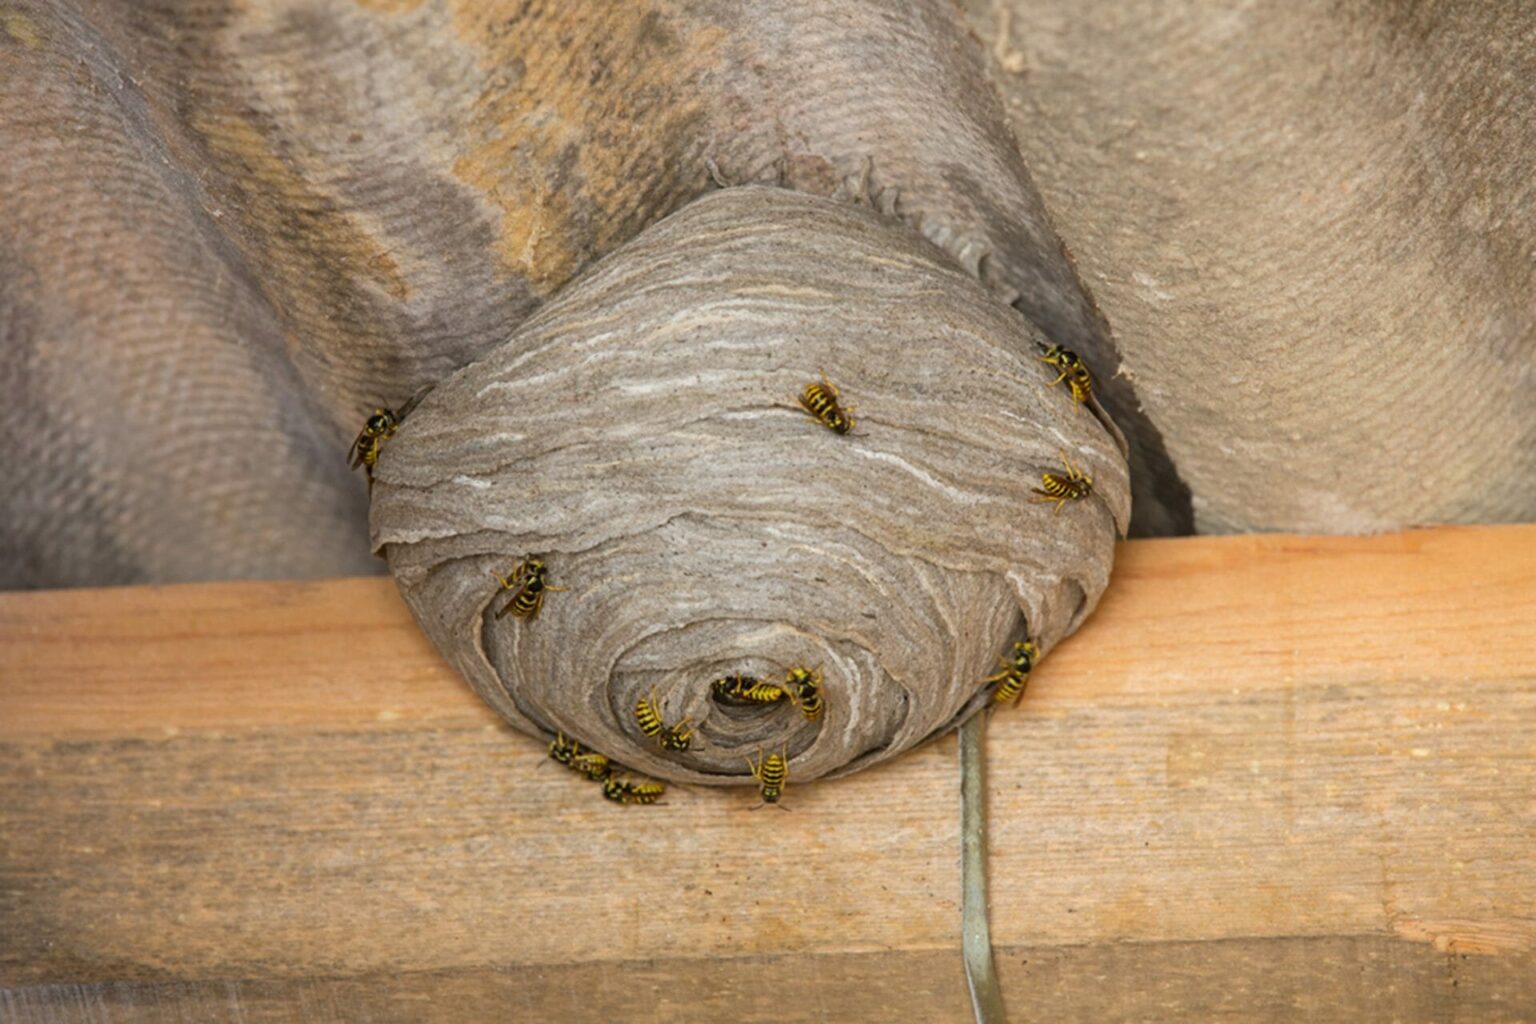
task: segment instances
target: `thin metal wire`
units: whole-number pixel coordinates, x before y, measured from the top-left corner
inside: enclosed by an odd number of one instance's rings
[[[985,760],[983,739],[987,713],[975,715],[959,729],[959,748],[961,788],[962,888],[962,953],[974,1012],[978,1024],[1005,1024],[1005,1014],[996,974],[989,929],[988,912]]]

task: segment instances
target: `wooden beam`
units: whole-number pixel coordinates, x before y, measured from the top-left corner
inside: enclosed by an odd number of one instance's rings
[[[451,1019],[500,1005],[533,1018],[667,1019],[734,1012],[740,1020],[889,1018],[968,1019],[959,953],[957,787],[952,737],[850,779],[790,789],[791,814],[752,812],[749,791],[671,790],[664,808],[614,807],[493,718],[420,637],[386,580],[343,580],[317,584],[234,584],[0,595],[0,1020]],[[993,923],[1005,996],[1020,1019],[1067,1021],[1123,1017],[1519,1020],[1536,1002],[1536,526],[1438,529],[1371,538],[1232,537],[1127,543],[1100,611],[1037,670],[1022,706],[989,724]]]

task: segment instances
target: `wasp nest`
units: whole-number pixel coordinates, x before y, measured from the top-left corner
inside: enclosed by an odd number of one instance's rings
[[[1040,355],[1047,339],[923,238],[867,209],[778,189],[747,187],[713,192],[649,228],[551,299],[501,346],[434,389],[407,418],[378,461],[372,502],[372,535],[420,624],[481,695],[519,729],[546,738],[559,731],[637,771],[684,783],[750,783],[744,756],[786,749],[797,782],[880,762],[953,726],[985,705],[998,658],[1026,633],[1046,651],[1089,613],[1108,580],[1114,543],[1130,518],[1125,457],[1092,408],[1079,406]],[[813,720],[791,702],[736,707],[711,697],[711,680],[738,672],[777,682],[794,666],[821,669],[825,710]],[[549,588],[538,616],[496,615],[514,595],[497,581],[529,557],[545,563]],[[695,734],[686,750],[666,750],[644,734],[633,709],[654,691],[665,722],[690,721]],[[846,435],[826,428],[797,401],[825,373],[856,422]],[[1091,494],[1062,504],[1039,500],[1043,472],[1065,476],[1064,455],[1092,478]]]

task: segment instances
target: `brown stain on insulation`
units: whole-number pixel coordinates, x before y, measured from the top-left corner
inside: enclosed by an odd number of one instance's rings
[[[376,286],[398,301],[408,298],[411,289],[393,255],[363,230],[333,202],[310,185],[292,158],[286,158],[274,141],[251,117],[234,114],[221,115],[201,114],[193,119],[194,128],[241,188],[246,216],[275,228],[266,235],[272,247],[270,269],[277,273],[283,291],[301,291],[318,274],[341,276]]]
[[[474,105],[469,144],[454,165],[454,173],[500,209],[501,221],[496,254],[507,271],[526,279],[539,297],[554,293],[588,262],[633,236],[640,227],[675,208],[700,188],[704,166],[686,167],[680,145],[707,116],[710,96],[698,86],[699,77],[717,64],[725,33],[718,26],[687,23],[667,5],[615,4],[595,13],[589,5],[557,5],[532,11],[527,3],[456,3],[455,28],[477,52],[490,77]]]
[[[354,0],[361,8],[389,15],[405,14],[414,12],[422,6],[423,0]]]
[[[12,10],[0,11],[0,30],[12,41],[30,50],[36,50],[41,46],[42,37],[35,23],[24,12]]]

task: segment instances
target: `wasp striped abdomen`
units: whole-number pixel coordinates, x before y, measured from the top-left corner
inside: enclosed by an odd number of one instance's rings
[[[394,434],[407,415],[414,410],[421,395],[420,391],[397,410],[379,407],[367,419],[349,451],[350,465],[353,470],[363,466],[371,488],[374,470],[383,446]]]
[[[655,691],[653,690],[649,697],[640,697],[635,706],[635,716],[642,733],[648,738],[659,741],[664,725],[660,712],[656,704]]]
[[[610,800],[624,804],[654,804],[665,791],[665,784],[658,782],[635,783],[625,779],[621,779],[616,776],[610,776],[603,784],[603,795]]]
[[[755,765],[750,758],[746,759],[753,776],[759,782],[760,794],[764,804],[778,804],[787,781],[788,771],[787,756],[782,752],[770,754],[765,757],[759,750],[759,759]]]
[[[568,739],[561,733],[557,733],[556,737],[549,745],[549,756],[558,763],[571,768],[574,761],[580,754],[580,746],[578,742]]]
[[[1040,358],[1059,371],[1058,377],[1052,382],[1050,386],[1066,381],[1077,405],[1086,404],[1091,398],[1093,386],[1092,374],[1077,354],[1058,345],[1051,345]]]
[[[642,697],[636,702],[635,715],[637,723],[645,736],[655,741],[663,750],[685,751],[690,747],[692,734],[688,718],[672,726],[666,725],[654,688],[648,697]]]
[[[679,751],[685,751],[689,749],[693,733],[690,721],[686,719],[681,722],[665,728],[660,738],[660,745],[664,750]]]
[[[855,424],[854,418],[840,405],[840,391],[823,375],[819,381],[806,384],[798,400],[801,406],[815,419],[827,428],[838,434],[848,434]]]
[[[1090,477],[1072,464],[1064,452],[1061,457],[1067,471],[1065,475],[1047,471],[1042,473],[1042,486],[1035,489],[1035,493],[1041,496],[1031,499],[1035,502],[1055,502],[1057,514],[1067,502],[1082,500],[1092,493],[1092,481]]]
[[[593,752],[588,752],[575,757],[569,767],[585,775],[590,780],[600,782],[605,781],[609,776],[612,770],[611,762],[605,755]]]
[[[513,592],[513,596],[496,612],[495,618],[499,619],[510,613],[515,617],[532,619],[537,617],[547,593],[563,591],[567,588],[550,586],[547,579],[547,570],[541,560],[527,558],[515,567],[509,577],[496,576],[502,590]]]
[[[391,409],[377,408],[368,418],[349,451],[350,463],[353,471],[362,465],[370,482],[382,446],[397,430],[401,417]]]
[[[785,700],[788,695],[783,688],[774,684],[762,682],[754,676],[735,674],[716,679],[711,684],[711,694],[717,702],[731,706],[761,706],[774,704]]]
[[[789,670],[786,675],[786,688],[804,716],[809,720],[817,720],[824,710],[824,703],[821,691],[823,678],[820,670],[811,670],[801,667],[796,667]]]
[[[601,782],[607,779],[611,771],[611,763],[605,755],[591,751],[583,751],[579,742],[566,738],[562,733],[558,733],[549,745],[549,755],[551,759],[573,771],[586,776],[589,780]]]
[[[1028,640],[1015,643],[1012,657],[1000,659],[1002,670],[982,682],[986,684],[999,683],[998,687],[993,696],[994,703],[1017,702],[1021,697],[1034,663],[1039,654],[1038,646]]]

